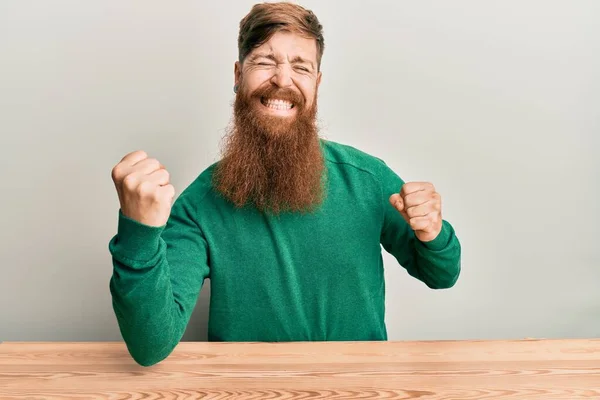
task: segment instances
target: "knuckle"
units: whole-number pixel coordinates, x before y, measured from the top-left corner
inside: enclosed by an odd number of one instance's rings
[[[136,157],[140,154],[140,150],[134,150],[127,153],[121,158],[121,162],[122,162],[128,159],[134,157]]]
[[[148,154],[143,150],[139,150],[136,152],[136,156],[137,155],[145,159],[146,158],[148,158]]]
[[[142,197],[147,197],[153,194],[154,185],[150,182],[146,180],[147,181],[143,181],[137,186],[136,191],[136,193]]]
[[[411,228],[416,229],[420,228],[419,227],[419,221],[417,219],[413,218],[410,219],[410,224]]]
[[[407,203],[405,203],[408,208],[414,208],[420,206],[419,198],[413,194],[409,195],[408,195],[405,201]]]
[[[154,158],[151,158],[152,165],[157,167],[158,169],[161,165],[161,164],[158,159]]]
[[[402,197],[402,199],[404,203],[405,207],[410,207],[411,205],[411,195],[409,194],[404,194]]]
[[[408,189],[410,184],[408,183],[404,183],[401,188],[400,193],[401,196],[404,197],[406,196]]]
[[[135,159],[141,161],[147,158],[148,158],[148,154],[145,151],[141,150],[135,150],[137,151],[133,151],[125,156],[123,159],[123,160],[128,159],[132,160]]]
[[[111,176],[113,180],[114,181],[116,182],[120,180],[121,174],[121,164],[118,164],[114,166],[111,171]]]
[[[135,187],[135,176],[132,174],[130,174],[124,177],[122,182],[124,187],[127,189],[131,190],[132,189]]]
[[[160,167],[160,163],[157,159],[153,158],[148,158],[146,162],[149,167],[153,170],[158,170]]]

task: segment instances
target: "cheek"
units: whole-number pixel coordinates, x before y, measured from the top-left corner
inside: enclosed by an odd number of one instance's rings
[[[264,84],[270,80],[271,74],[267,71],[263,71],[257,70],[259,71],[251,71],[247,72],[243,78],[245,85],[248,90],[253,91],[264,85]]]
[[[301,88],[301,91],[306,101],[307,105],[312,105],[314,102],[316,94],[316,88],[315,88],[308,86],[309,87],[305,87]]]

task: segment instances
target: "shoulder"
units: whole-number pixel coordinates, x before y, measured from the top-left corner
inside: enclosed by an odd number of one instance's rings
[[[335,167],[341,169],[345,169],[348,174],[349,170],[358,171],[362,171],[362,173],[369,174],[382,188],[385,193],[392,192],[396,192],[404,183],[403,179],[387,165],[383,159],[358,149],[352,146],[330,141],[322,140],[322,144],[324,151],[326,161],[330,168]]]
[[[343,168],[351,168],[368,173],[377,177],[384,173],[384,169],[389,169],[383,160],[373,155],[349,145],[322,139],[321,142],[324,152],[324,156],[327,163],[338,165]]]
[[[213,190],[213,186],[212,182],[214,170],[217,164],[218,163],[213,163],[200,173],[181,193],[177,199],[177,203],[186,203],[194,206],[195,207],[204,201]]]

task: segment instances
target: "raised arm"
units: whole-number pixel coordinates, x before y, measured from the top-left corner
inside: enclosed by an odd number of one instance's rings
[[[405,183],[401,178],[386,166],[381,172],[383,219],[381,238],[381,243],[385,250],[394,256],[410,275],[418,279],[433,289],[443,289],[452,287],[456,282],[460,274],[461,266],[461,246],[453,227],[450,223],[442,218],[441,209],[441,198],[431,183],[421,182]]]
[[[194,218],[194,208],[184,192],[171,207],[172,197],[168,174],[163,174],[164,168],[155,160],[148,159],[144,152],[135,152],[125,157],[113,170],[113,176],[121,205],[119,212],[117,234],[110,240],[109,247],[113,262],[113,273],[109,283],[113,307],[121,333],[131,355],[138,364],[145,366],[156,364],[168,356],[180,341],[196,303],[203,282],[209,275],[207,248],[203,235]]]

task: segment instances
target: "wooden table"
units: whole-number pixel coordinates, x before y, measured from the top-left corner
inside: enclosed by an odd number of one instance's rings
[[[88,343],[77,342],[25,343],[7,342],[0,344],[0,399],[186,399],[193,398],[216,399],[234,398],[249,399],[417,399],[421,400],[506,399],[538,399],[549,400],[600,399],[600,340],[455,341],[387,342],[241,343],[198,343],[182,342],[166,360],[151,367],[138,366],[130,357],[122,342]]]

